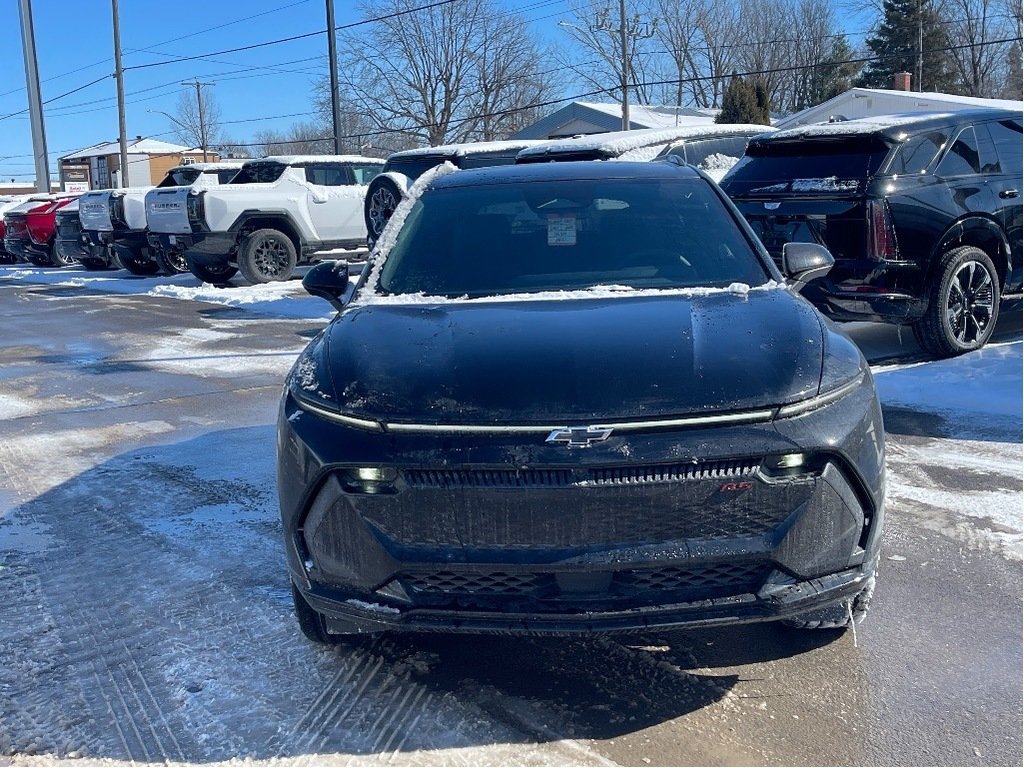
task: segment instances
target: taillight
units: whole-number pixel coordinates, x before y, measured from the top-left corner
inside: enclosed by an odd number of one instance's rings
[[[868,200],[866,212],[867,222],[867,252],[868,258],[879,260],[894,260],[898,258],[898,252],[895,233],[888,205],[885,200]]]
[[[186,205],[189,224],[193,231],[201,230],[205,226],[204,217],[204,203],[203,198],[206,192],[190,192],[187,198]]]
[[[124,212],[124,200],[123,195],[115,195],[111,194],[108,203],[108,213],[112,224],[122,224],[126,223]]]

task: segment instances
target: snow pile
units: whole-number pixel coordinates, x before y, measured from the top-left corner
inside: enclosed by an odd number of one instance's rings
[[[107,293],[149,296],[202,302],[283,317],[324,320],[334,315],[326,303],[308,295],[297,280],[256,285],[243,285],[220,288],[200,282],[190,274],[156,278],[140,278],[128,275],[127,271],[92,272],[82,269],[67,268],[59,270],[19,266],[0,268],[0,283],[42,284],[80,288]]]
[[[708,156],[697,166],[717,182],[721,181],[725,174],[738,162],[739,158],[719,153],[715,153]]]
[[[883,403],[929,412],[951,414],[982,414],[1001,417],[1018,424],[1022,422],[1022,342],[1004,344],[991,344],[979,350],[955,358],[908,365],[881,366],[873,369],[879,396]]]
[[[1021,561],[1024,532],[1021,515],[1022,467],[1021,437],[1022,407],[1022,341],[1006,344],[995,344],[956,358],[909,365],[881,366],[874,369],[876,386],[886,410],[888,486],[888,504],[892,514],[913,516],[922,525],[970,547],[998,553],[1009,559]]]
[[[636,148],[625,152],[613,159],[617,161],[636,162],[648,162],[656,158],[667,145],[667,144],[656,144],[649,146]]]

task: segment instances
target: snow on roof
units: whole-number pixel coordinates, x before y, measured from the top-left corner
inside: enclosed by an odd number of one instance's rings
[[[819,136],[836,136],[875,133],[931,119],[952,117],[955,113],[949,112],[943,113],[917,112],[875,116],[837,122],[806,125],[780,130],[771,135],[773,140]]]
[[[353,155],[287,155],[285,156],[270,156],[245,161],[245,164],[259,162],[277,162],[286,165],[315,162],[341,162],[374,164],[383,165],[384,159]]]
[[[630,104],[630,122],[639,124],[652,128],[668,128],[691,125],[708,125],[714,123],[714,114],[699,110],[671,106],[667,107],[636,105]],[[617,103],[585,102],[577,102],[581,106],[601,112],[621,120],[622,116],[622,105]]]
[[[168,173],[178,170],[193,169],[201,172],[206,171],[241,168],[243,164],[248,161],[242,160],[225,160],[217,162],[200,162],[178,165],[171,168]]]
[[[542,140],[513,140],[461,143],[418,148],[396,152],[388,158],[439,155],[463,156],[470,153],[479,153],[498,152],[504,150],[519,150],[545,143],[548,143]]]
[[[201,151],[180,145],[153,139],[144,138],[129,142],[126,147],[129,154],[148,154],[152,155],[167,154],[178,154]],[[109,142],[94,145],[63,156],[61,159],[79,159],[116,154],[120,152],[120,142]]]
[[[996,99],[966,96],[934,92],[922,92],[900,91],[885,89],[853,88],[854,93],[872,94],[905,99],[909,101],[920,102],[933,102],[942,104],[961,105],[976,108],[983,108],[1004,109],[1020,111],[1024,110],[1024,101],[1018,100]]]
[[[681,140],[740,134],[755,134],[773,131],[771,126],[747,124],[725,124],[703,123],[701,124],[659,129],[645,129],[594,134],[566,139],[549,141],[540,146],[524,150],[520,156],[533,157],[556,153],[591,151],[599,151],[613,156],[641,148],[662,145]]]

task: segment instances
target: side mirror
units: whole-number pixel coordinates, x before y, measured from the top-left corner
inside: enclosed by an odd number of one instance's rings
[[[827,274],[834,264],[834,259],[828,249],[821,245],[814,243],[792,242],[783,245],[783,272],[794,287],[798,287]]]
[[[302,280],[303,287],[309,294],[325,299],[340,312],[346,306],[348,299],[347,295],[349,288],[349,271],[347,263],[339,261],[322,261],[311,268]]]

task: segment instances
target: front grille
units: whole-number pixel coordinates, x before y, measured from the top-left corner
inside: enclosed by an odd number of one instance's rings
[[[760,465],[760,459],[741,459],[737,460],[710,462],[698,462],[570,469],[566,468],[496,469],[407,469],[403,471],[404,480],[410,487],[425,488],[515,488],[534,487],[543,488],[596,485],[601,486],[649,484],[748,476],[754,473]]]
[[[686,566],[625,570],[604,573],[590,572],[582,574],[601,586],[589,591],[573,588],[561,589],[557,572],[463,571],[411,572],[400,574],[397,578],[415,605],[434,608],[497,610],[567,610],[577,606],[594,610],[631,605],[655,605],[752,593],[758,590],[772,568],[768,562],[759,560],[746,562],[725,562]]]

